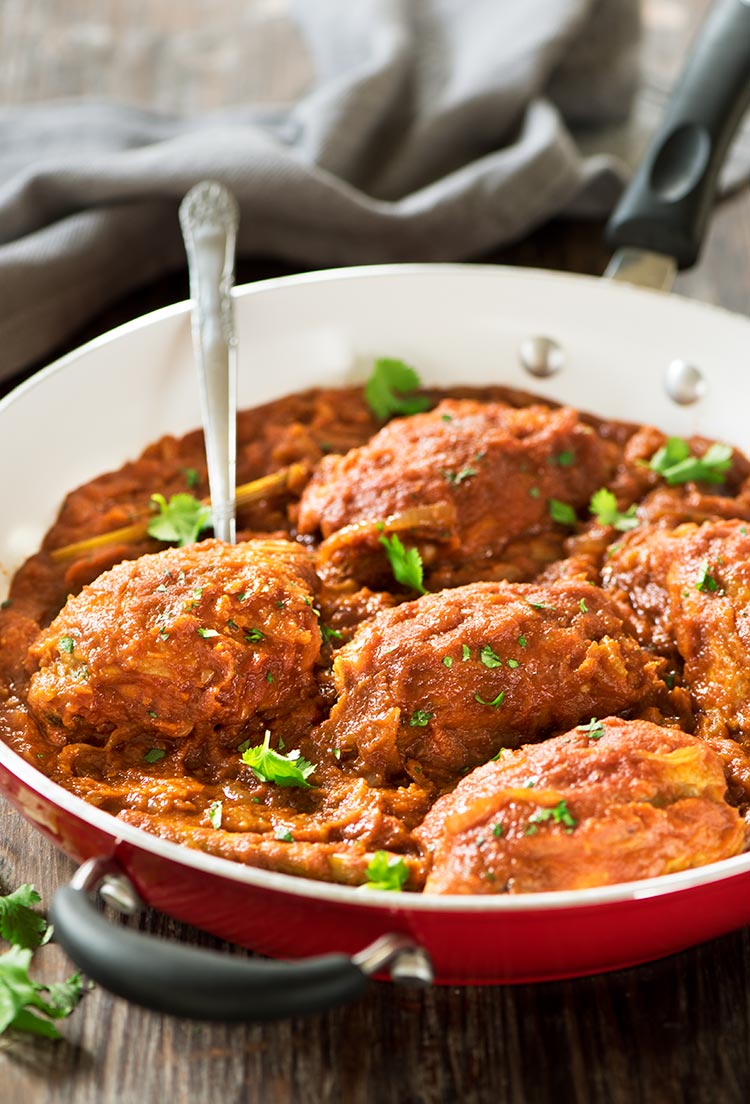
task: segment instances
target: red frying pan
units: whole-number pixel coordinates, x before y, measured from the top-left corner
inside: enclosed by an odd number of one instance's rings
[[[60,848],[83,864],[70,885],[57,891],[51,912],[57,941],[90,977],[118,994],[157,1010],[206,1019],[258,1020],[305,1012],[353,998],[373,974],[453,984],[529,981],[610,970],[673,952],[750,922],[750,853],[679,874],[598,889],[510,896],[450,897],[365,891],[253,869],[155,838],[76,798],[0,743],[0,787],[10,802]],[[654,423],[679,436],[698,432],[748,448],[750,320],[633,285],[667,288],[675,269],[695,263],[719,165],[750,95],[750,5],[744,0],[720,0],[709,17],[656,139],[609,225],[609,239],[617,249],[606,280],[481,266],[389,266],[320,273],[252,285],[236,290],[241,404],[253,405],[315,383],[334,386],[362,378],[374,355],[398,355],[417,365],[426,384],[503,382],[607,416]],[[88,345],[35,376],[0,404],[0,460],[12,477],[2,489],[1,578],[6,579],[38,544],[66,490],[123,462],[165,432],[183,433],[201,420],[192,386],[189,304],[181,304],[132,323]],[[298,961],[288,964],[239,959],[154,940],[108,922],[93,903],[96,891],[124,913],[143,903],[264,954]]]

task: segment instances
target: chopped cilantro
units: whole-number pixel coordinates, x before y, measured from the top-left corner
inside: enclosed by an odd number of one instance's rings
[[[532,486],[528,492],[529,496],[535,499],[539,498],[541,494],[540,490],[538,486]]]
[[[265,638],[265,634],[260,630],[256,628],[252,628],[244,635],[245,642],[252,643],[259,642]]]
[[[289,842],[293,842],[294,837],[289,829],[282,825],[275,825],[274,832],[275,838],[280,841]]]
[[[511,669],[517,669],[520,665],[519,661],[513,658],[509,658],[507,661],[507,666]]]
[[[227,627],[232,630],[235,631],[239,630],[239,626],[234,620],[230,618],[227,622]]]
[[[502,704],[505,696],[505,691],[501,691],[492,701],[488,701],[482,698],[478,692],[474,696],[474,700],[481,704],[496,708]]]
[[[197,541],[199,533],[212,525],[211,509],[190,494],[180,493],[171,496],[168,504],[162,494],[152,494],[151,501],[154,509],[159,511],[149,522],[147,530],[149,535],[158,540],[185,546]]]
[[[444,422],[450,422],[453,420],[453,416],[451,414],[447,413],[442,413],[441,416],[441,420]]]
[[[521,635],[518,639],[518,643],[520,647],[525,648],[528,642],[525,635]]]
[[[320,628],[322,636],[324,642],[329,642],[333,640],[342,640],[342,632],[321,623]]]
[[[576,827],[577,823],[569,811],[566,800],[564,798],[555,806],[551,808],[541,808],[529,818],[529,826],[534,828],[535,832],[538,824],[551,820],[554,824],[563,824],[568,831],[572,831]],[[525,834],[533,834],[528,827]]]
[[[209,820],[213,828],[217,830],[221,828],[222,824],[223,802],[219,800],[211,804],[208,811]]]
[[[585,599],[586,598],[582,598],[579,602],[579,608],[582,613],[590,612]]]
[[[469,646],[466,644],[462,644],[462,662],[469,659],[471,654]]]
[[[413,712],[409,720],[409,725],[413,727],[425,727],[436,714],[422,710],[418,710]]]
[[[150,764],[154,764],[160,761],[166,756],[166,752],[164,749],[156,748],[152,748],[147,752],[145,753],[143,757],[146,762]]]
[[[672,437],[652,456],[648,466],[664,477],[668,484],[675,485],[692,481],[719,484],[724,483],[724,476],[731,466],[732,458],[732,449],[727,445],[716,443],[712,444],[701,458],[691,454],[690,444],[682,438]]]
[[[265,678],[266,678],[267,683],[271,684],[272,682],[273,684],[274,678],[273,673],[269,670],[266,674]]]
[[[421,557],[417,548],[412,548],[407,551],[396,533],[389,537],[383,536],[379,538],[380,544],[384,546],[395,580],[405,586],[410,587],[422,594],[427,593],[423,585],[423,569]]]
[[[211,628],[207,628],[199,626],[196,631],[201,638],[208,639],[220,636],[217,630]]]
[[[503,834],[504,830],[504,826],[499,822],[498,822],[493,825],[492,829],[492,833],[495,838],[500,838]]]
[[[605,733],[603,722],[592,717],[588,724],[577,725],[577,730],[588,735],[589,739],[596,740],[601,739]]]
[[[701,563],[695,585],[695,589],[704,592],[715,592],[719,590],[719,584],[713,575],[709,574],[709,567],[708,560],[704,559]]]
[[[375,416],[382,421],[396,414],[409,415],[428,410],[431,404],[426,396],[408,394],[420,388],[421,382],[415,369],[398,359],[380,358],[374,362],[373,371],[365,385],[365,398]]]
[[[366,869],[368,880],[364,888],[400,892],[408,879],[409,871],[403,858],[381,850],[375,852]]]
[[[621,532],[625,532],[638,526],[639,522],[636,516],[636,509],[635,505],[630,506],[624,513],[618,509],[616,497],[608,488],[601,488],[592,495],[589,506],[590,511],[601,525],[611,526]]]
[[[259,780],[276,784],[282,787],[291,787],[312,788],[307,779],[315,770],[315,766],[303,758],[297,749],[284,756],[270,747],[270,730],[266,730],[263,744],[243,751],[242,758],[243,762],[250,767]]]
[[[575,527],[577,524],[577,518],[575,510],[568,504],[553,498],[548,499],[549,514],[552,520],[560,524]]]
[[[477,474],[477,469],[467,466],[457,472],[453,472],[448,470],[442,470],[441,474],[452,486],[457,486],[466,480]]]
[[[503,665],[502,659],[497,655],[489,644],[482,646],[480,653],[480,660],[484,666],[491,669],[499,667]]]
[[[65,635],[58,640],[58,651],[63,654],[72,654],[74,647],[74,640],[71,636]]]
[[[549,457],[549,463],[563,467],[568,467],[573,465],[576,459],[574,451],[569,450],[564,450]]]
[[[444,666],[448,668],[452,667],[453,662],[453,658],[449,656],[445,656],[442,661]]]

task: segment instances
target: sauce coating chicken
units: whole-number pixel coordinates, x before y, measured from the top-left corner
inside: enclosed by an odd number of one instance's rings
[[[445,787],[471,768],[493,757],[500,749],[543,738],[590,717],[649,707],[667,691],[658,674],[664,663],[641,649],[611,600],[600,589],[580,582],[549,585],[477,583],[431,595],[383,612],[360,627],[353,640],[337,652],[333,668],[337,701],[319,734],[322,741],[344,749],[357,748],[365,775],[373,784],[406,775]]]
[[[735,855],[748,846],[748,825],[724,799],[725,782],[719,758],[706,743],[673,728],[610,717],[536,745],[525,746],[475,770],[435,804],[414,834],[432,855],[432,867],[425,884],[425,892],[462,894],[538,892],[605,885],[675,872]]]
[[[313,668],[320,652],[321,636],[313,605],[313,576],[304,551],[288,542],[250,542],[233,546],[210,540],[184,548],[175,548],[117,565],[71,599],[29,650],[27,664],[32,671],[27,703],[53,743],[136,740],[149,746],[192,736],[206,737],[217,725],[231,742],[249,722],[256,731],[280,716],[299,709],[309,724],[311,712],[305,705],[317,694]]]
[[[682,666],[682,676],[696,712],[696,732],[719,748],[729,770],[737,801],[750,801],[750,553],[750,525],[741,519],[718,519],[697,524],[688,522],[673,529],[647,526],[628,535],[613,552],[602,572],[603,585],[632,619],[640,640]]]
[[[568,509],[568,524],[575,523],[575,511],[587,507],[592,492],[606,483],[616,466],[619,448],[599,435],[570,408],[552,409],[538,404],[519,410],[500,403],[481,403],[468,400],[444,400],[431,412],[391,421],[365,445],[344,455],[325,457],[301,497],[297,522],[301,533],[321,532],[326,539],[346,528],[354,548],[347,569],[367,583],[389,582],[387,563],[381,549],[373,565],[371,551],[378,550],[378,528],[362,529],[362,522],[382,522],[390,516],[406,514],[418,507],[433,507],[435,518],[431,540],[424,531],[418,543],[427,569],[428,590],[480,579],[506,578],[515,581],[529,580],[547,563],[560,555],[567,524],[554,521],[555,503]],[[343,556],[342,539],[336,542],[337,555]]]

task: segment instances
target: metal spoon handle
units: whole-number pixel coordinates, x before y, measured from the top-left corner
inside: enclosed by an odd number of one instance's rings
[[[188,191],[180,206],[179,216],[188,262],[192,303],[192,333],[198,374],[215,537],[230,543],[236,540],[235,511],[236,451],[236,342],[231,291],[234,281],[234,259],[240,208],[231,193],[218,181],[203,181]]]

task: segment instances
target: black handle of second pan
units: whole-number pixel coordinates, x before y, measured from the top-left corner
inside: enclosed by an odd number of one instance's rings
[[[672,256],[683,269],[696,262],[712,206],[717,176],[733,136],[750,101],[750,0],[719,0],[713,6],[700,31],[682,75],[670,99],[664,119],[648,151],[607,225],[606,238],[611,247],[633,247]]]
[[[86,976],[110,992],[152,1010],[185,1018],[231,1022],[258,1022],[309,1014],[350,1001],[364,993],[369,976],[345,954],[331,954],[292,964],[244,958],[186,946],[139,933],[109,922],[86,892],[69,885],[56,890],[50,911],[56,941]]]

